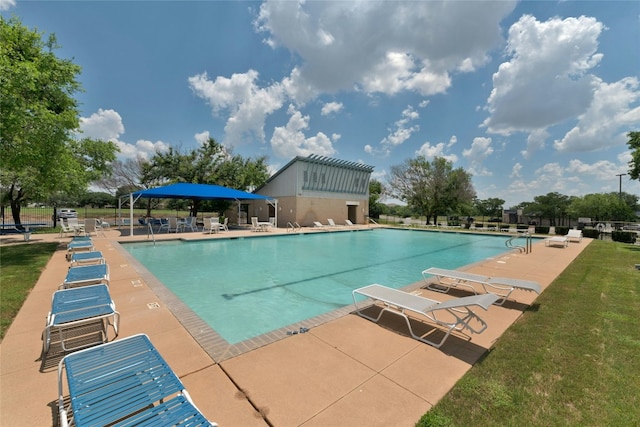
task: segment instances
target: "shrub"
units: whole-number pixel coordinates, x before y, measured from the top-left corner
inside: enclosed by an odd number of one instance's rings
[[[569,227],[563,226],[556,226],[555,229],[555,234],[558,235],[565,235],[568,233],[569,229]]]
[[[634,243],[636,239],[636,234],[635,232],[623,231],[613,231],[612,234],[612,240],[624,243]]]
[[[535,233],[538,234],[548,234],[550,229],[550,227],[546,226],[536,226],[535,229]]]
[[[517,230],[528,230],[529,226],[525,224],[517,224],[517,227],[516,225]]]
[[[592,238],[596,239],[600,237],[599,236],[600,232],[596,229],[592,228],[585,228],[581,231],[583,232],[583,237]]]

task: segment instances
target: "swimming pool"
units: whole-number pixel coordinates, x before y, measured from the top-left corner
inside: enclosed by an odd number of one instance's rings
[[[428,267],[456,268],[506,252],[505,237],[464,233],[442,233],[389,229],[377,229],[350,232],[295,234],[264,237],[208,240],[191,242],[180,241],[160,242],[154,246],[147,243],[124,244],[125,249],[201,318],[228,342],[233,344],[352,304],[351,290],[376,282],[396,289],[422,280],[421,271]]]

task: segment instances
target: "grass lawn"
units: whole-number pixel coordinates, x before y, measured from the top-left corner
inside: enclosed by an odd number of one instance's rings
[[[4,338],[5,333],[38,279],[43,269],[57,248],[58,243],[44,243],[22,244],[0,247],[0,340]]]
[[[489,425],[514,426],[564,426],[568,425],[609,426],[640,425],[640,272],[633,267],[640,261],[640,246],[595,240],[582,253],[537,299],[535,303],[498,341],[493,349],[463,377],[449,393],[417,423],[418,427]]]

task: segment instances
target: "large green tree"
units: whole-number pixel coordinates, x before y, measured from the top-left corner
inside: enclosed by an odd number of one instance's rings
[[[475,196],[475,191],[471,182],[471,175],[461,168],[453,169],[452,163],[441,157],[436,157],[430,163],[423,155],[413,159],[409,159],[400,165],[392,166],[389,188],[391,195],[405,202],[414,210],[425,217],[428,223],[432,217],[436,220],[438,215],[445,215],[459,210],[468,208]]]
[[[213,138],[210,138],[198,148],[185,153],[171,147],[166,152],[157,152],[149,162],[143,165],[142,178],[145,182],[175,183],[180,182],[220,185],[245,191],[254,189],[263,184],[269,176],[265,156],[254,159],[246,159],[239,155],[233,155],[228,149]],[[212,210],[221,212],[227,209],[229,205],[229,201],[210,202]],[[192,215],[196,216],[202,202],[198,200],[193,200],[191,209]]]
[[[627,134],[629,139],[628,144],[630,151],[631,149],[632,159],[629,163],[630,168],[628,172],[631,179],[640,180],[640,131],[634,131]]]
[[[486,217],[486,216],[493,217],[502,217],[503,206],[505,202],[505,200],[498,198],[490,198],[488,199],[482,199],[484,200],[476,199],[474,201],[474,209],[477,214]]]
[[[74,94],[82,89],[75,77],[80,73],[80,67],[67,60],[56,57],[54,50],[58,48],[55,37],[51,35],[44,41],[41,33],[23,26],[18,18],[6,19],[0,16],[0,115],[2,122],[0,129],[0,184],[2,188],[2,203],[9,203],[15,223],[20,224],[20,207],[29,200],[42,200],[59,192],[84,193],[89,183],[109,173],[109,163],[114,160],[117,147],[112,143],[75,137],[79,126],[79,112]]]
[[[526,206],[524,210],[525,215],[532,217],[547,218],[549,221],[551,226],[563,225],[566,219],[568,219],[568,209],[571,199],[569,196],[563,195],[556,192],[553,192],[534,197],[534,201]]]
[[[638,197],[630,194],[624,193],[622,198],[616,191],[611,193],[596,193],[574,198],[568,207],[568,211],[574,218],[585,217],[591,218],[594,222],[618,220],[619,221],[635,221],[635,210],[637,207]]]

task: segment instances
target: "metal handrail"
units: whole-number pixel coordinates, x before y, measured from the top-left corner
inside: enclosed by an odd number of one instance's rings
[[[150,234],[151,236],[152,237],[154,246],[156,245],[155,235],[154,234],[151,222],[148,221],[148,220],[144,222],[146,222],[148,229],[147,239],[149,239]]]

